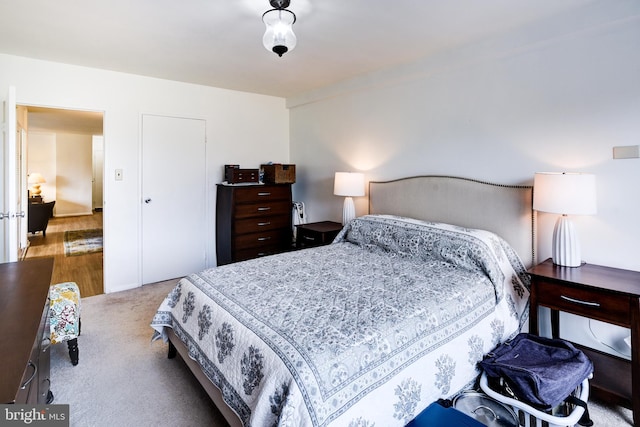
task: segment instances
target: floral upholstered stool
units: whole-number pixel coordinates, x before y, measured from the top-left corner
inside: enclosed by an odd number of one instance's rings
[[[74,366],[78,364],[79,354],[77,338],[80,334],[81,321],[80,314],[80,293],[77,284],[73,282],[66,282],[50,286],[50,335],[52,344],[60,343],[66,341],[68,346],[71,362]]]

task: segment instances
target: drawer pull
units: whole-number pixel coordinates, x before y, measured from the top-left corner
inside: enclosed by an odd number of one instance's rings
[[[303,239],[311,241],[315,241],[315,238],[313,237],[307,236],[303,236],[302,235]]]
[[[260,192],[259,191],[258,196],[269,196],[272,194],[269,192]]]
[[[262,222],[258,223],[258,226],[266,226],[271,225],[271,222]]]
[[[37,366],[30,360],[28,363],[28,365],[32,366],[34,369],[34,371],[30,378],[27,380],[26,381],[21,387],[22,390],[26,389],[27,386],[32,382],[36,375],[38,370]]]
[[[271,237],[260,237],[259,236],[258,241],[266,241],[271,239]]]
[[[261,211],[267,211],[271,209],[271,207],[258,207],[258,209],[256,210]]]
[[[41,346],[42,352],[45,353],[49,348],[51,344],[51,340],[49,336],[47,336],[42,339]]]
[[[567,301],[579,304],[584,305],[595,307],[600,307],[600,303],[594,302],[584,301],[561,295],[561,298]]]

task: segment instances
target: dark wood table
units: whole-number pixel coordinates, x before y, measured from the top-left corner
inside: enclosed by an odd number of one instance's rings
[[[304,248],[325,245],[331,243],[336,236],[343,228],[342,224],[340,223],[329,221],[323,221],[296,225],[296,248]]]
[[[562,267],[556,265],[549,259],[529,270],[531,276],[530,317],[530,331],[536,335],[539,331],[539,322],[538,309],[540,305],[551,308],[552,337],[559,338],[559,311],[566,312],[628,328],[631,332],[631,361],[577,344],[594,363],[594,377],[591,382],[594,394],[614,403],[620,404],[633,410],[634,426],[640,426],[640,272],[588,264],[577,267]]]

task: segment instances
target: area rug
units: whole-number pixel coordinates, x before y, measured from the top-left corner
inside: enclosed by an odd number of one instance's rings
[[[76,256],[103,251],[103,229],[86,229],[84,230],[70,230],[64,232],[64,246],[65,256]]]

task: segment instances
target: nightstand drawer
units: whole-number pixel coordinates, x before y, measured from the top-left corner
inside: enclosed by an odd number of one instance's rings
[[[313,223],[296,225],[296,248],[305,248],[323,245],[330,244],[341,230],[342,228],[342,224],[330,221],[322,221]]]
[[[557,310],[569,312],[595,319],[626,326],[630,324],[630,297],[623,295],[605,292],[585,286],[569,286],[539,279],[533,286],[537,286],[537,293],[538,304],[546,306]]]
[[[297,237],[299,246],[309,247],[328,244],[331,243],[340,230],[322,233],[306,229],[298,229]]]

